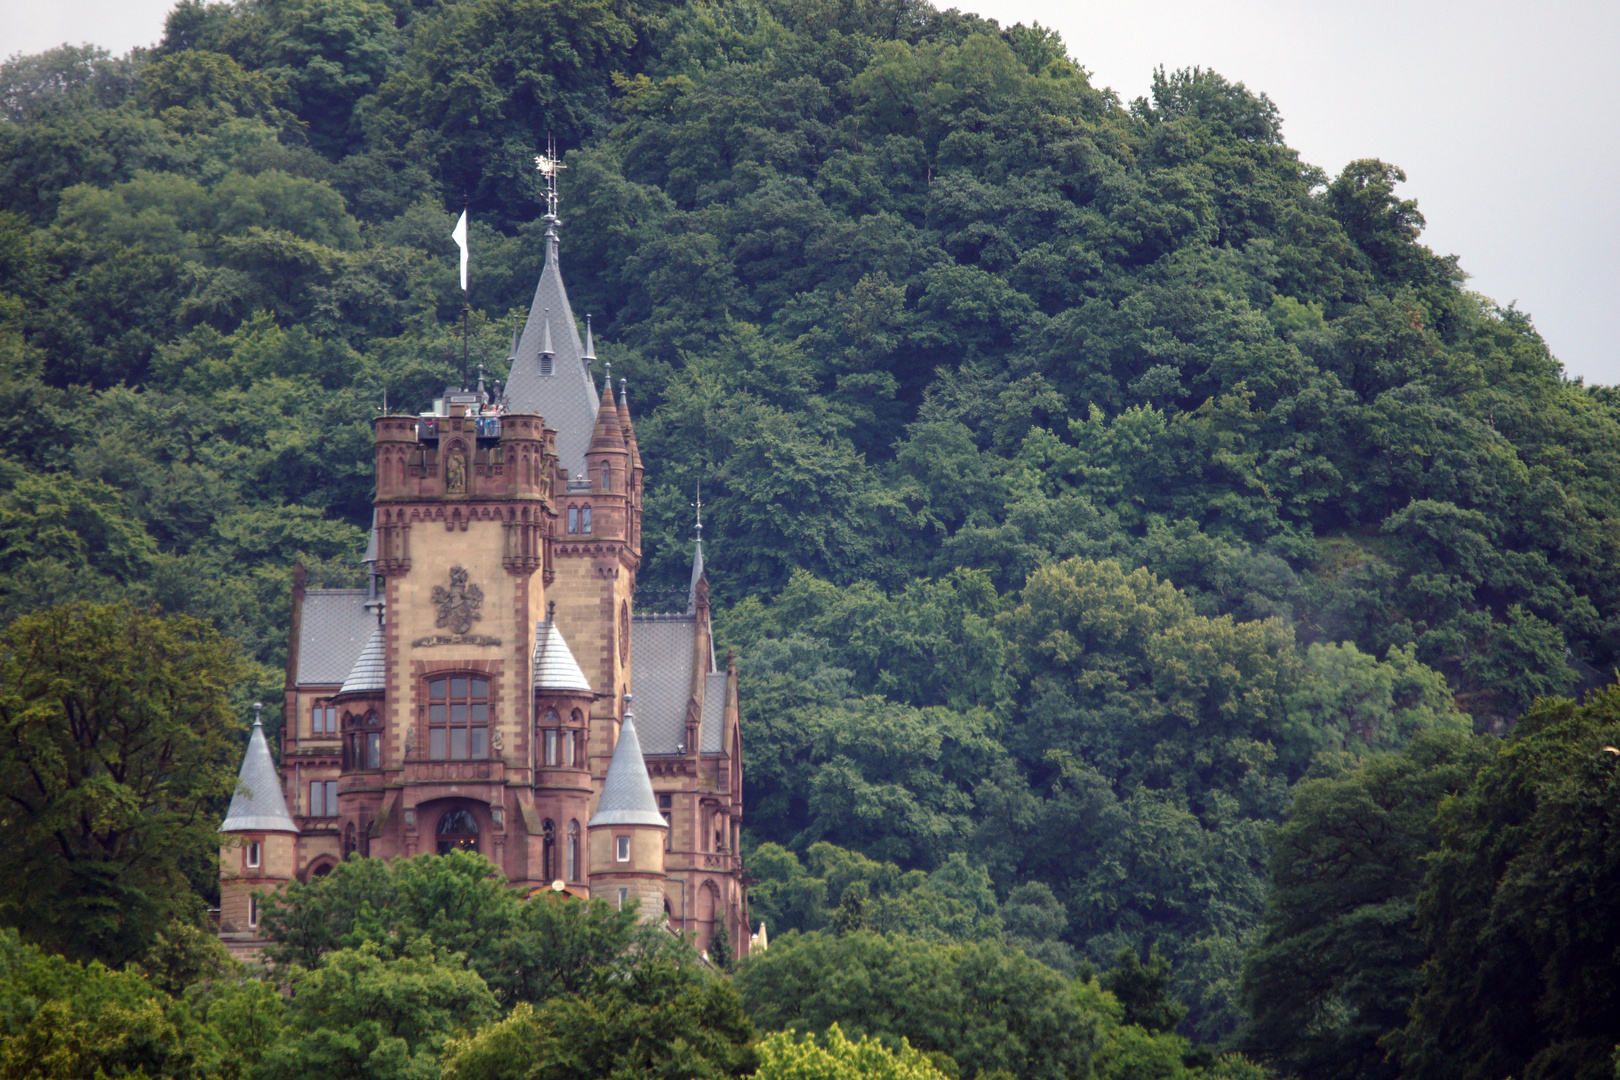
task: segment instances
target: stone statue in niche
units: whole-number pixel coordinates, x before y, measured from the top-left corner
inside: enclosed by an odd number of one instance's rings
[[[448,589],[443,586],[434,586],[431,599],[437,610],[436,626],[440,628],[448,627],[454,634],[467,634],[474,622],[481,620],[482,589],[469,582],[468,570],[460,566],[452,566],[450,573],[450,585]]]
[[[456,494],[465,492],[467,487],[467,464],[465,451],[458,445],[451,452],[446,463],[446,487],[447,493]]]

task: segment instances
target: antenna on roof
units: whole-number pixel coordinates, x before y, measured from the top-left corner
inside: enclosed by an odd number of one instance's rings
[[[535,163],[546,184],[547,216],[555,219],[557,209],[557,173],[567,167],[561,163],[557,154],[554,140],[548,135],[546,152],[535,157]]]

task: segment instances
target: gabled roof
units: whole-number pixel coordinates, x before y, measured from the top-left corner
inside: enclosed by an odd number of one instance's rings
[[[593,692],[592,686],[578,665],[560,630],[554,622],[544,621],[536,625],[532,688],[543,690]]]
[[[342,685],[377,627],[375,615],[365,609],[369,594],[363,589],[314,589],[305,593],[299,636],[296,681],[297,685]]]
[[[382,693],[386,688],[385,673],[385,638],[383,626],[379,623],[342,684],[339,694],[362,693]]]
[[[561,275],[558,252],[557,222],[550,218],[545,243],[544,264],[507,380],[505,395],[511,412],[542,414],[547,425],[556,431],[559,462],[571,479],[585,473],[587,452],[601,403],[589,369],[582,360],[583,351]],[[541,375],[540,355],[548,329],[554,356],[551,375]]]
[[[679,743],[684,740],[686,707],[689,701],[697,626],[696,617],[688,615],[635,615],[632,620],[632,680],[636,710],[644,737],[643,748],[648,754],[675,754]]]
[[[239,779],[225,820],[220,827],[220,832],[269,831],[299,832],[298,826],[291,817],[282,794],[278,772],[270,753],[261,722],[256,718],[239,775]]]
[[[608,825],[650,825],[668,828],[659,810],[637,735],[633,713],[627,708],[614,753],[606,774],[596,812],[589,822],[589,827]]]

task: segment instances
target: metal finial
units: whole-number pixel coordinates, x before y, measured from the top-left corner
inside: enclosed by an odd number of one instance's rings
[[[698,542],[701,543],[701,536],[703,527],[701,519],[701,511],[704,504],[701,502],[701,482],[699,481],[696,488],[696,499],[691,505],[695,508],[696,514],[695,530]]]
[[[556,601],[552,600],[547,603],[547,623],[554,622],[554,618],[556,605]]]
[[[535,156],[534,161],[546,184],[547,217],[555,219],[557,210],[557,173],[566,168],[558,157],[554,140],[548,135],[546,154]]]
[[[611,361],[604,362],[605,374],[604,396],[611,397],[612,390],[611,369]]]
[[[262,726],[262,712],[264,707],[262,702],[254,702],[252,706],[255,713],[254,727]]]

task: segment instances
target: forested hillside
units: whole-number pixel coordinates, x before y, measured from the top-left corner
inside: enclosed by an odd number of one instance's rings
[[[1471,956],[1423,903],[1489,895],[1476,828],[1495,794],[1432,825],[1441,798],[1468,791],[1524,711],[1606,682],[1620,657],[1620,393],[1568,380],[1525,314],[1469,291],[1456,259],[1423,246],[1423,219],[1398,166],[1369,157],[1330,177],[1289,149],[1274,102],[1207,69],[1155,74],[1150,97],[1123,103],[1052,33],[900,0],[239,0],[184,0],[156,48],[122,58],[68,46],[0,69],[0,619],[75,600],[128,600],[209,620],[255,662],[235,700],[273,699],[280,682],[291,566],[302,559],[314,585],[357,584],[370,498],[369,421],[384,404],[420,408],[460,369],[454,216],[469,206],[477,358],[503,377],[513,316],[526,309],[542,259],[543,191],[531,159],[551,136],[561,149],[562,265],[576,312],[592,314],[599,355],[627,380],[648,479],[644,589],[685,586],[693,495],[700,483],[720,636],[741,658],[753,914],[787,942],[740,981],[761,1026],[821,950],[958,948],[1025,952],[1066,978],[1146,962],[1182,1004],[1167,1024],[1204,1043],[1235,1039],[1286,1069],[1355,1059],[1344,1075],[1387,1076],[1386,1050],[1440,1077],[1461,1052],[1432,1046],[1468,989],[1462,959],[1420,989],[1416,967],[1432,948]],[[1300,867],[1342,841],[1376,885],[1333,900]],[[1375,806],[1399,850],[1369,852],[1334,833],[1346,808]],[[1369,946],[1326,961],[1310,934],[1367,934],[1394,926],[1376,979]],[[1512,1072],[1543,1044],[1518,1034],[1478,1059]],[[859,1033],[856,1014],[806,1003],[800,1025]],[[1425,856],[1447,843],[1453,876],[1419,885]],[[1036,1072],[962,1050],[987,1075]]]

